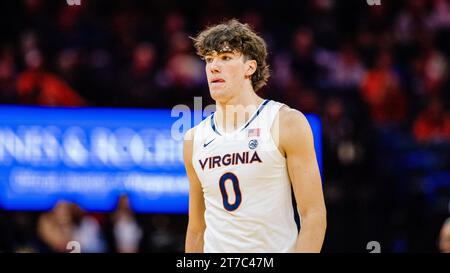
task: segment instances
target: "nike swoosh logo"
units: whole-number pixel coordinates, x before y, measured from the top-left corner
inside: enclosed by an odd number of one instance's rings
[[[215,138],[210,141],[206,143],[205,142],[203,146],[206,147],[212,142],[216,139]]]

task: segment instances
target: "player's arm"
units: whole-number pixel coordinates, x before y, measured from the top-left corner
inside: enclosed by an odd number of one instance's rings
[[[314,148],[314,142],[311,128],[306,118],[301,112],[283,106],[279,113],[280,130],[279,141],[279,146],[286,157],[289,176],[292,184],[298,211],[301,217],[301,229],[296,242],[295,252],[320,252],[322,247],[326,228],[326,209],[323,195],[321,179]]]
[[[203,247],[204,243],[203,238],[206,225],[204,218],[205,207],[203,194],[200,182],[193,167],[192,162],[193,141],[195,129],[191,129],[186,134],[184,140],[184,145],[183,154],[185,167],[189,183],[189,217],[186,235],[185,248],[185,253],[199,252],[203,252]]]

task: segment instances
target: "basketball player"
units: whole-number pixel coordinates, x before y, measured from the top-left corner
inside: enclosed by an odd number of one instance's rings
[[[326,215],[320,175],[314,149],[313,137],[308,121],[302,113],[278,102],[262,99],[255,92],[266,84],[270,72],[266,62],[267,52],[265,42],[246,25],[234,20],[205,29],[194,40],[198,54],[205,60],[207,78],[211,96],[216,101],[216,112],[187,132],[184,142],[184,161],[190,185],[189,200],[189,220],[187,230],[185,252],[320,252],[323,243],[326,226]],[[291,186],[294,193],[301,222],[300,233],[295,222]]]

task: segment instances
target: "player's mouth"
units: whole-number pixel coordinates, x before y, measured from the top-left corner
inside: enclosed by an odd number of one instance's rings
[[[213,78],[211,81],[212,84],[217,84],[224,83],[225,81],[224,79],[220,78]]]

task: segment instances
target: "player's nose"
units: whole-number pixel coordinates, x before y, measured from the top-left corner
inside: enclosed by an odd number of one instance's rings
[[[211,73],[216,73],[220,72],[220,66],[217,60],[218,59],[213,59],[215,60],[212,60],[210,64],[209,69]]]

